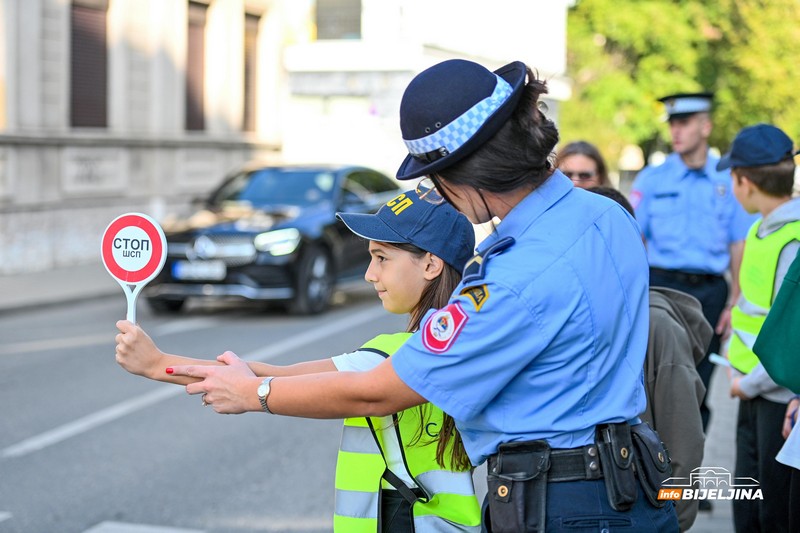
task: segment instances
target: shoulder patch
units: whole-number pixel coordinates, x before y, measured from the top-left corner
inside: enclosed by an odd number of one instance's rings
[[[431,315],[423,327],[422,336],[423,345],[429,350],[434,353],[443,353],[447,351],[456,339],[468,320],[468,316],[457,301]]]
[[[485,272],[485,267],[491,257],[500,253],[514,244],[515,240],[511,237],[503,237],[483,252],[472,257],[467,263],[464,268],[462,282],[466,284],[483,279]]]
[[[633,190],[629,195],[629,200],[631,204],[634,209],[638,208],[639,204],[641,203],[642,197],[642,193],[638,190]]]
[[[471,300],[475,307],[475,311],[479,311],[489,296],[488,288],[486,284],[482,284],[484,285],[472,286],[463,289],[460,294],[465,296]]]

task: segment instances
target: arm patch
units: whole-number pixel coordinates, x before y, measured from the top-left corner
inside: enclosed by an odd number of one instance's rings
[[[476,312],[480,310],[489,296],[488,288],[486,284],[482,284],[484,285],[472,286],[463,289],[460,294],[465,296],[472,302],[475,307]]]

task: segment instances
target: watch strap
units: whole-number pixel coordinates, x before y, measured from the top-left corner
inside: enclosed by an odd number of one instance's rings
[[[261,384],[262,386],[266,385],[266,393],[263,395],[259,394],[260,403],[264,411],[269,414],[273,414],[268,407],[267,400],[270,393],[270,384],[274,377],[275,376],[271,376],[264,379]]]

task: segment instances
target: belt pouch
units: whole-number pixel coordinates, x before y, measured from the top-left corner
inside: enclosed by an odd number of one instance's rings
[[[668,453],[657,433],[646,423],[642,423],[631,426],[631,433],[634,452],[636,470],[644,492],[651,504],[657,507],[662,507],[666,504],[666,500],[658,500],[658,493],[664,481],[670,477],[672,472]]]
[[[612,508],[617,511],[628,511],[636,501],[638,494],[638,489],[633,468],[633,453],[630,426],[627,422],[622,423],[602,424],[597,426],[595,437],[609,502]]]
[[[491,529],[492,533],[545,532],[547,479],[550,466],[550,446],[543,440],[509,443],[500,446],[498,453],[489,458],[487,480]]]

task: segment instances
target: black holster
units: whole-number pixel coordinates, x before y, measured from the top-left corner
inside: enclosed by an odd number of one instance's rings
[[[492,533],[545,532],[547,481],[550,464],[550,446],[543,440],[501,444],[498,453],[489,457],[487,478],[490,519]]]
[[[596,427],[595,438],[606,487],[609,503],[615,511],[627,511],[634,505],[638,496],[638,488],[633,466],[634,456],[630,426],[627,422],[602,424]]]
[[[658,493],[664,481],[670,477],[672,473],[669,454],[659,436],[648,424],[644,422],[631,426],[631,432],[635,458],[635,467],[644,492],[650,503],[656,507],[662,507],[666,504],[666,500],[658,500]]]

